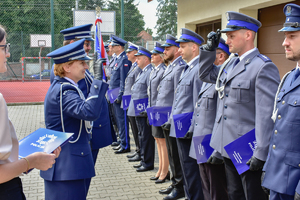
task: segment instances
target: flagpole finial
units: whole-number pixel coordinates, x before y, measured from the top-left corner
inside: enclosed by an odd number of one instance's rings
[[[101,8],[98,6],[95,8],[97,17],[100,17]]]

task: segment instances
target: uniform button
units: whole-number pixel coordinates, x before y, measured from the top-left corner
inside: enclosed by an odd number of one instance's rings
[[[94,88],[97,89],[99,87],[96,85],[94,85]]]
[[[225,121],[227,118],[227,116],[224,116]]]
[[[197,127],[197,122],[196,125]]]
[[[99,127],[103,126],[101,125],[100,123]]]
[[[240,83],[238,85],[240,88]]]
[[[279,100],[279,98],[276,99]]]
[[[297,101],[295,101],[294,103],[296,106],[297,102]]]
[[[177,99],[176,100],[177,102]]]
[[[282,105],[286,104],[285,103],[285,101],[282,101]]]
[[[208,97],[208,95],[205,96]]]
[[[199,116],[199,114],[196,115]]]
[[[227,108],[227,105],[224,105],[224,108]]]
[[[278,131],[276,130],[274,132],[276,135]]]
[[[200,104],[198,104],[198,107],[200,107]]]
[[[228,97],[228,94],[226,92],[225,96]]]
[[[278,119],[281,119],[281,115],[278,115]]]
[[[274,144],[273,146],[272,146],[274,150],[276,147]]]
[[[81,151],[81,155],[84,155],[83,151],[82,153]]]
[[[300,163],[298,166],[300,167]]]

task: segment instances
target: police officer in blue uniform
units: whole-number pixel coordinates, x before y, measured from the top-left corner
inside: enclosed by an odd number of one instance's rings
[[[152,53],[151,62],[154,66],[150,74],[148,94],[149,99],[148,103],[148,107],[152,107],[156,105],[156,103],[158,92],[158,87],[160,83],[166,67],[164,61],[164,54],[163,56],[164,49],[159,42],[155,42],[155,44],[154,49],[150,52]],[[163,132],[161,126],[155,126],[151,125],[152,130],[152,134],[156,142],[157,149],[159,161],[159,168],[155,176],[150,178],[150,180],[155,180],[155,183],[162,183],[166,181],[166,180],[170,180],[169,163],[168,155],[167,150],[166,143]]]
[[[189,153],[193,131],[192,130],[192,126],[189,127],[189,130],[183,138],[177,137],[175,131],[175,126],[173,116],[179,114],[193,112],[194,110],[194,106],[197,101],[197,97],[200,91],[202,85],[202,81],[198,78],[199,62],[199,49],[200,45],[205,41],[201,36],[190,30],[182,27],[180,38],[176,42],[180,43],[179,51],[185,61],[186,60],[187,64],[184,69],[181,73],[176,90],[174,96],[174,100],[172,108],[171,117],[171,122],[170,137],[176,137],[180,161],[184,178],[184,186],[186,197],[189,199],[197,199],[199,200],[204,199],[201,182],[198,164],[195,159],[189,157]]]
[[[221,153],[224,161],[227,180],[227,188],[229,199],[236,199],[259,200],[268,199],[268,197],[263,191],[261,187],[261,180],[262,168],[267,157],[269,144],[273,125],[271,118],[273,100],[280,80],[278,69],[270,59],[260,53],[254,45],[255,36],[261,24],[258,20],[243,14],[235,12],[226,12],[228,22],[226,28],[221,31],[227,34],[227,39],[226,43],[229,47],[229,52],[234,53],[220,68],[213,64],[215,58],[220,36],[220,31],[209,33],[207,43],[200,52],[200,65],[199,76],[201,80],[212,83],[216,83],[216,88],[219,94],[219,103],[212,135],[210,146]],[[247,163],[251,169],[239,175],[233,163],[223,147],[250,131],[254,128],[257,145],[250,160]],[[215,157],[211,159],[219,159]]]
[[[162,79],[158,87],[158,93],[156,102],[156,106],[167,107],[172,107],[174,98],[174,93],[177,87],[178,82],[182,71],[185,68],[186,64],[180,55],[178,51],[179,47],[179,43],[175,42],[178,39],[167,33],[166,38],[166,42],[162,45],[164,48],[164,59],[170,63],[167,67],[162,77]],[[172,174],[172,179],[171,177],[172,184],[168,188],[159,190],[159,194],[169,194],[163,199],[177,199],[185,196],[183,188],[183,176],[179,157],[177,143],[175,138],[169,137],[170,129],[170,122],[167,122],[162,126],[164,135],[166,142],[168,153],[169,163]]]
[[[100,66],[94,68],[95,76],[86,99],[84,95],[77,85],[78,81],[84,78],[86,74],[85,72],[88,67],[85,61],[90,59],[84,51],[83,46],[85,39],[83,39],[62,47],[46,55],[52,57],[55,64],[54,68],[55,78],[48,91],[45,98],[45,120],[46,128],[53,130],[74,133],[73,138],[66,144],[62,147],[62,151],[59,158],[56,159],[56,163],[51,168],[46,171],[41,171],[40,176],[44,179],[45,191],[45,200],[67,199],[71,200],[76,199],[85,199],[88,191],[85,181],[95,175],[94,164],[91,149],[89,143],[92,125],[90,121],[94,121],[99,117],[102,105],[108,85],[102,81]]]
[[[286,16],[286,20],[283,26],[285,26],[278,31],[284,33],[285,37],[282,45],[284,45],[286,57],[289,60],[297,62],[296,66],[293,70],[289,72],[283,77],[276,94],[272,119],[273,119],[275,123],[271,138],[268,156],[263,169],[265,172],[262,184],[262,186],[270,190],[270,200],[300,200],[300,136],[299,132],[300,126],[300,106],[300,79],[299,75],[300,47],[300,6],[295,4],[287,4],[284,8],[284,13]]]
[[[134,103],[133,101],[136,100],[148,98],[147,89],[149,86],[149,76],[152,70],[152,66],[150,62],[151,56],[151,52],[141,46],[139,46],[137,55],[135,54],[137,58],[136,60],[138,67],[142,69],[142,70],[137,77],[132,87],[132,92],[131,99],[128,110],[128,116],[135,116],[137,126],[138,130],[138,134],[140,147],[140,152],[141,160],[140,164],[135,165],[137,172],[142,172],[154,169],[155,147],[154,139],[151,133],[151,126],[148,125],[147,120],[147,115],[142,114],[136,115]]]
[[[198,100],[195,106],[194,111],[192,122],[192,127],[193,137],[190,148],[190,156],[195,159],[197,159],[196,155],[199,149],[195,148],[194,137],[200,136],[207,135],[212,133],[217,109],[218,98],[218,94],[215,88],[215,84],[209,83],[203,83],[201,90],[198,96]],[[210,160],[206,163],[199,164],[200,176],[201,179],[203,192],[205,199],[216,200],[228,200],[227,188],[226,179],[225,168],[222,156],[218,151],[214,151],[214,156],[219,158],[221,160]],[[222,65],[228,58],[230,54],[228,45],[226,44],[224,39],[220,38],[220,42],[218,47],[216,51],[216,59],[214,62],[215,65]]]
[[[113,104],[114,112],[116,119],[117,125],[119,130],[120,144],[114,153],[118,154],[123,153],[130,152],[130,145],[129,130],[125,123],[125,113],[121,105],[122,97],[124,92],[125,80],[128,72],[131,67],[132,63],[128,59],[124,51],[124,47],[127,42],[124,40],[112,34],[112,40],[110,44],[112,52],[116,54],[115,63],[113,69],[111,73],[111,77],[109,85],[109,90],[119,88],[119,92],[118,96]]]
[[[138,46],[130,42],[128,42],[128,49],[126,50],[126,54],[128,58],[128,60],[132,62],[133,63],[129,71],[125,80],[124,96],[127,95],[131,95],[132,93],[131,89],[138,75],[141,71],[141,68],[139,68],[136,62],[136,57],[135,55],[138,51]],[[131,116],[127,115],[129,120],[134,140],[136,147],[136,149],[134,153],[126,156],[130,159],[127,160],[130,162],[140,161],[141,160],[140,153],[140,148],[138,136],[138,131],[135,116]]]

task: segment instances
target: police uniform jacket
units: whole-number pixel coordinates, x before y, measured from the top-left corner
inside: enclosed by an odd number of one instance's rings
[[[109,85],[109,89],[114,89],[120,87],[119,95],[118,95],[117,99],[122,100],[122,98],[124,91],[125,83],[125,79],[130,68],[132,64],[128,59],[124,51],[119,56],[117,56],[111,73],[110,83]]]
[[[79,137],[79,132],[81,120],[95,121],[99,117],[102,103],[104,101],[104,96],[107,89],[107,84],[95,79],[91,86],[89,94],[86,100],[81,99],[78,92],[74,86],[70,84],[70,82],[63,78],[56,76],[46,95],[44,104],[45,114],[45,120],[46,128],[51,130],[62,131],[62,121],[64,124],[64,131],[74,133],[73,137],[70,141],[74,141],[78,138],[77,142],[73,143],[69,142],[62,147],[62,150],[53,167],[45,171],[40,172],[41,177],[49,181],[55,181],[74,180],[94,177],[95,173],[93,160],[89,143],[89,136],[86,130],[84,121],[82,123],[82,129]],[[62,111],[63,119],[61,120],[60,102],[62,102]]]
[[[152,68],[152,65],[150,64],[143,69],[137,77],[132,87],[132,92],[131,99],[128,110],[128,116],[135,116],[135,110],[133,100],[148,98],[147,89],[149,85],[149,76],[151,72]]]
[[[166,64],[162,63],[155,68],[153,68],[150,74],[150,77],[149,82],[150,80],[149,87],[149,92],[148,97],[149,95],[148,107],[151,107],[156,105],[157,96],[158,92],[157,90],[158,86],[160,83],[165,70],[165,65]]]
[[[113,55],[109,62],[109,64],[104,67],[105,69],[105,74],[107,78],[107,83],[109,84],[110,82],[111,74],[114,64],[115,64],[116,56]]]
[[[92,149],[97,149],[105,147],[111,144],[112,143],[112,139],[111,134],[109,134],[111,131],[109,113],[107,100],[104,101],[102,101],[101,111],[100,112],[100,116],[97,120],[93,122],[92,136],[90,141]],[[90,74],[88,70],[86,70],[86,77],[78,82],[78,87],[81,89],[86,99],[88,95],[89,94],[91,85],[93,81],[93,77]]]
[[[125,80],[125,84],[124,95],[131,95],[131,88],[135,81],[137,76],[138,76],[138,75],[142,70],[138,67],[136,62],[134,62],[131,67],[129,72],[128,72],[127,76]]]
[[[162,77],[159,85],[157,89],[158,91],[156,103],[155,105],[157,106],[166,107],[171,107],[173,103],[174,96],[174,92],[176,88],[181,74],[186,65],[185,61],[183,60],[181,56],[177,58],[166,68]]]
[[[194,111],[191,127],[191,129],[193,133],[193,137],[194,137],[211,134],[213,129],[216,114],[218,98],[218,94],[216,90],[215,89],[215,85],[211,83],[206,83],[204,82],[198,96],[198,99],[195,106]],[[194,141],[192,138],[192,141],[190,149],[190,157],[196,159],[196,157],[194,145]]]
[[[199,64],[198,56],[185,71],[184,69],[182,72],[175,91],[173,104],[171,116],[178,114],[193,112],[194,110],[194,105],[196,104],[198,95],[200,91],[202,85],[202,81],[201,81],[198,76]],[[170,117],[171,121],[170,136],[175,137],[176,137],[174,121],[173,122],[173,117]],[[192,127],[190,125],[189,131],[192,131]]]
[[[289,195],[294,195],[296,190],[299,195],[300,193],[300,133],[299,135],[300,125],[300,76],[291,84],[293,78],[294,78],[295,68],[286,78],[276,98],[276,109],[279,109],[275,115],[276,119],[270,143],[268,157],[263,169],[265,172],[265,176],[262,185],[267,188],[276,192]]]
[[[257,145],[253,155],[259,159],[265,161],[267,156],[269,143],[273,127],[273,123],[271,119],[272,107],[274,98],[280,79],[278,69],[269,58],[259,53],[258,49],[254,49],[229,72],[229,69],[232,68],[238,57],[232,58],[221,73],[219,81],[220,86],[224,86],[224,96],[221,100],[220,98],[212,136],[210,144],[214,149],[221,153],[222,156],[230,158],[223,147],[255,128],[255,133]],[[201,80],[215,84],[220,68],[212,64],[215,59],[215,51],[210,51],[200,50],[200,66],[199,75]]]

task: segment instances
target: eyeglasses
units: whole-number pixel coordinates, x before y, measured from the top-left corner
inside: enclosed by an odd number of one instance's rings
[[[6,53],[8,54],[10,49],[10,43],[9,43],[5,45],[0,45],[0,47],[4,47]]]

